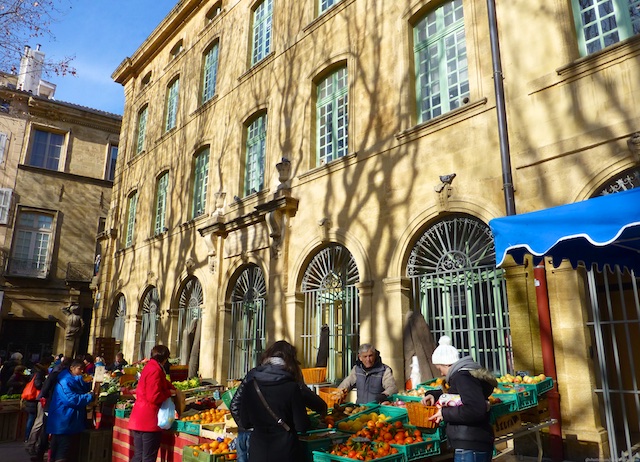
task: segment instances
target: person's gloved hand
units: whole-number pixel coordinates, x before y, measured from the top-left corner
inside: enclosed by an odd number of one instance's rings
[[[386,394],[382,393],[377,395],[376,396],[375,401],[379,403],[383,402],[388,400],[388,396]]]

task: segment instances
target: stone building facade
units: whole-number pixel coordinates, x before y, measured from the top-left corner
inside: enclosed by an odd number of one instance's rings
[[[33,71],[38,73],[37,78],[27,79],[14,75],[0,75],[0,355],[6,360],[15,351],[21,352],[29,366],[44,354],[87,352],[90,322],[93,309],[93,294],[90,286],[97,264],[96,237],[106,218],[109,207],[120,131],[121,116],[54,100],[55,86],[40,79],[39,70]],[[86,328],[67,342],[66,333],[72,324],[81,325],[84,321]],[[26,48],[25,59],[43,54]],[[76,312],[68,318],[67,308]]]
[[[296,343],[304,368],[327,359],[327,381],[339,380],[352,367],[359,342],[373,342],[402,384],[407,378],[405,320],[412,310],[421,310],[435,335],[451,334],[457,347],[496,371],[544,371],[532,266],[497,267],[488,220],[506,214],[504,188],[510,189],[503,167],[494,77],[498,78],[492,54],[489,2],[474,0],[415,0],[366,2],[359,0],[181,0],[136,52],[115,70],[113,78],[124,86],[126,104],[114,192],[105,232],[100,237],[104,261],[98,282],[98,311],[92,326],[94,336],[115,336],[129,360],[142,359],[155,343],[163,343],[195,372],[222,381],[241,378],[267,344],[282,337]],[[583,1],[557,0],[541,3],[512,0],[497,2],[497,16],[514,198],[518,214],[588,198],[610,187],[630,188],[638,185],[638,159],[626,142],[640,127],[637,103],[640,77],[637,1],[611,0],[600,9]],[[593,361],[584,271],[561,267],[547,270],[566,458],[597,457],[608,452],[608,435],[596,390],[600,372]],[[328,338],[329,356],[319,350],[322,337]]]

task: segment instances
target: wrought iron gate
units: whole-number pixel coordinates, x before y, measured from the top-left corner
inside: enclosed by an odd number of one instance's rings
[[[411,253],[407,266],[407,274],[411,280],[413,309],[419,309],[427,321],[436,340],[442,335],[448,335],[463,355],[468,354],[488,369],[503,373],[513,370],[513,357],[505,283],[502,270],[495,268],[495,252],[492,235],[488,226],[476,218],[465,215],[456,215],[434,224],[418,239]]]
[[[157,334],[157,326],[159,314],[159,303],[160,305],[159,294],[157,288],[153,287],[148,290],[143,300],[142,307],[142,320],[140,342],[140,359],[146,358],[150,358],[151,349],[155,346]]]
[[[359,339],[359,297],[356,285],[359,280],[358,269],[351,253],[343,246],[334,244],[321,250],[314,256],[305,272],[302,283],[302,291],[304,295],[303,331],[302,335],[303,349],[303,367],[315,367],[323,325],[327,325],[329,329],[327,368],[327,381],[333,381],[345,377],[355,363]]]
[[[180,359],[180,364],[189,364],[190,348],[191,345],[184,345],[188,340],[188,334],[192,327],[192,323],[196,320],[200,320],[202,315],[203,295],[202,287],[197,278],[191,278],[186,282],[180,295],[178,306],[177,348]]]

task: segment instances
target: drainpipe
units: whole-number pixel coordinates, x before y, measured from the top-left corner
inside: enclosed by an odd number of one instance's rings
[[[562,436],[560,415],[559,396],[557,389],[556,367],[551,326],[551,320],[545,268],[544,261],[534,269],[542,352],[544,372],[546,376],[552,377],[554,381],[554,388],[548,392],[549,408],[551,417],[557,419],[558,423],[550,427],[551,456],[554,462],[563,460]],[[492,56],[494,84],[503,181],[506,214],[510,216],[516,214],[514,191],[510,156],[506,110],[496,10],[495,0],[487,0],[487,4],[491,50]]]

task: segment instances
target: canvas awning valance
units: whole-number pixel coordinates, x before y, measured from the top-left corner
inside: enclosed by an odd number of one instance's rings
[[[564,258],[569,260],[574,268],[581,262],[589,269],[595,263],[600,271],[607,265],[612,269],[615,265],[636,271],[640,270],[640,187],[630,190],[598,197],[579,202],[528,213],[493,219],[488,223],[494,235],[497,265],[501,266],[507,254],[511,254],[517,263],[522,263],[526,253],[533,255],[535,264],[545,257],[551,257],[554,266],[558,266]]]

